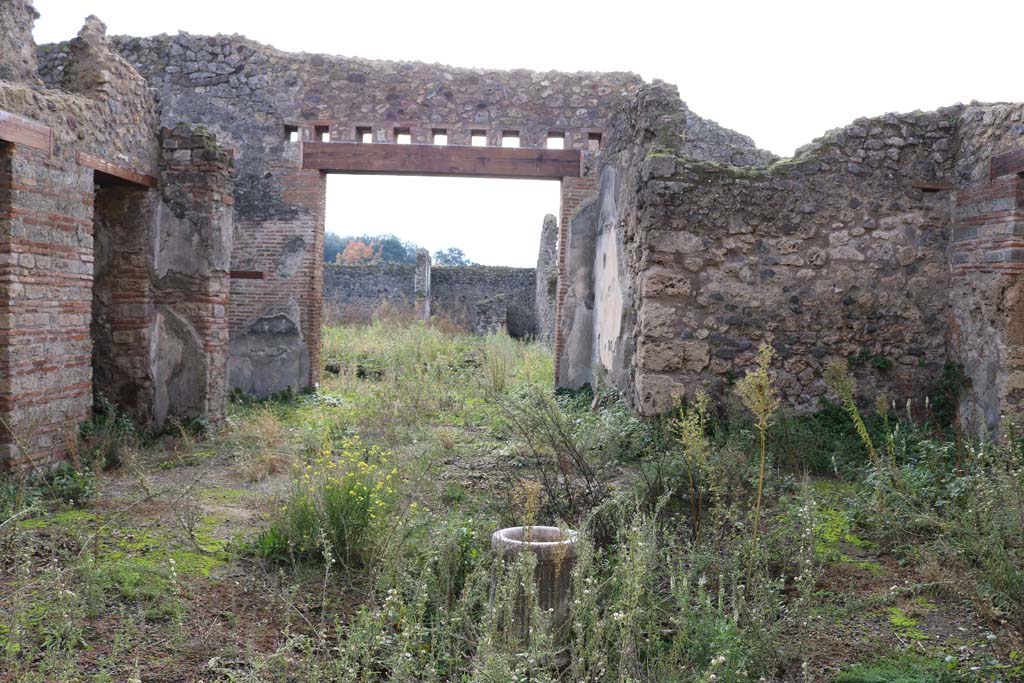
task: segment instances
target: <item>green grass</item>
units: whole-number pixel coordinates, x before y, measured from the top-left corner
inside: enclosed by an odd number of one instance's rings
[[[903,655],[899,656],[883,658],[870,663],[858,664],[848,668],[836,676],[835,683],[965,683],[973,679],[955,671],[955,661],[952,671],[944,660],[914,655]]]
[[[877,647],[879,659],[841,666],[840,683],[960,683],[970,661],[998,673],[969,679],[993,683],[1013,658],[986,641],[956,661],[901,653],[895,636],[937,656],[931,611],[952,609],[941,598],[897,601],[889,587],[926,585],[913,566],[919,561],[956,567],[959,592],[970,593],[1010,627],[1024,604],[1019,527],[1023,444],[956,444],[933,430],[872,413],[863,416],[872,441],[892,468],[880,482],[848,413],[832,402],[810,416],[778,413],[767,434],[764,498],[757,544],[751,538],[760,466],[759,434],[735,406],[682,430],[679,411],[653,420],[635,417],[625,400],[606,390],[554,391],[551,350],[498,335],[475,338],[449,326],[378,318],[363,326],[325,326],[323,356],[336,372],[323,372],[317,393],[230,401],[226,428],[213,436],[182,428],[157,437],[136,435],[109,406],[89,437],[101,436],[95,468],[123,462],[117,475],[66,472],[56,496],[41,481],[27,487],[0,481],[4,516],[32,505],[31,513],[0,532],[0,565],[7,590],[0,598],[0,668],[26,680],[122,680],[176,675],[224,681],[356,680],[368,683],[554,681],[557,649],[571,648],[570,680],[745,683],[778,677],[799,681],[801,663],[847,653],[867,621],[893,644],[864,640],[854,652]],[[528,567],[497,567],[488,540],[497,528],[526,523],[572,526],[582,533],[575,572],[573,631],[561,645],[544,635],[544,618],[526,591]],[[830,587],[828,571],[847,577],[845,563],[863,570],[857,596]],[[511,624],[525,609],[537,625],[525,646]],[[214,647],[207,638],[240,631]]]

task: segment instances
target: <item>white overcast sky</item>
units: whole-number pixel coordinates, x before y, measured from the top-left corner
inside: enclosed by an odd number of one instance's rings
[[[500,5],[461,0],[439,3],[267,2],[256,0],[180,0],[155,4],[132,0],[34,0],[41,17],[34,32],[38,43],[69,39],[78,31],[86,14],[95,14],[107,23],[110,33],[145,36],[182,30],[197,34],[238,33],[282,49],[372,58],[434,62],[469,67],[628,71],[678,84],[682,98],[697,113],[752,137],[758,145],[784,156],[823,133],[861,116],[934,108],[958,102],[1024,100],[1023,54],[1024,0],[866,0],[836,1],[737,0],[590,2],[520,0]],[[433,250],[456,245],[479,263],[532,266],[544,213],[558,213],[557,183],[453,179],[332,176],[329,186],[327,229],[344,234],[392,232]]]

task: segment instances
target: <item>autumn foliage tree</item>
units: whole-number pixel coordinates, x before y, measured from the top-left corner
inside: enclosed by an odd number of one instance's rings
[[[348,265],[360,265],[367,264],[373,261],[374,257],[374,250],[372,246],[360,240],[353,240],[348,243],[343,251],[338,256],[339,262]]]

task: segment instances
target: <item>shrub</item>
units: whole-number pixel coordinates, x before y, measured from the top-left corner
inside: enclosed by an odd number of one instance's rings
[[[104,469],[112,469],[121,465],[126,448],[130,448],[139,440],[135,425],[130,416],[123,412],[101,393],[96,396],[92,419],[81,427],[79,434],[79,451],[83,460],[92,466]]]
[[[366,447],[358,436],[345,437],[337,451],[328,443],[307,463],[293,471],[291,491],[272,525],[258,538],[256,550],[269,559],[318,559],[337,560],[350,567],[366,565],[372,558],[394,497],[392,480],[397,471],[388,469],[388,454],[374,446]]]
[[[49,475],[47,494],[54,500],[68,505],[83,506],[91,500],[95,494],[97,489],[95,474],[88,470],[77,470],[67,463],[63,463]]]

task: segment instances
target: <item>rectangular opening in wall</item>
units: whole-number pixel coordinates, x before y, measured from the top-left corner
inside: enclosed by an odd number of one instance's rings
[[[471,130],[471,146],[486,147],[487,145],[487,135],[485,130]]]
[[[371,127],[356,127],[356,141],[362,143],[373,143],[373,132]]]
[[[385,305],[398,316],[415,316],[420,310],[414,271],[418,250],[423,247],[432,255],[429,307],[432,315],[448,318],[475,331],[486,332],[504,326],[512,337],[552,336],[557,291],[540,296],[550,321],[542,324],[535,311],[538,251],[545,214],[560,214],[562,189],[560,181],[348,173],[328,173],[323,252],[324,266],[323,307],[336,312],[342,321],[366,321]],[[552,243],[541,280],[546,283],[557,270],[557,252]],[[459,267],[471,263],[511,267],[501,270]],[[426,144],[413,144],[409,151],[430,152]],[[429,141],[429,123],[420,138]],[[487,230],[481,230],[481,216],[486,216]]]
[[[298,142],[300,138],[299,135],[299,127],[295,125],[284,124],[284,137],[285,141],[290,142]]]
[[[502,131],[502,147],[513,148],[518,148],[520,145],[520,140],[519,131]]]
[[[565,133],[553,131],[548,133],[546,145],[548,149],[565,149]]]
[[[587,142],[587,149],[590,151],[600,151],[602,144],[602,134],[599,132],[588,133]]]
[[[411,130],[408,128],[394,128],[394,141],[398,144],[411,144]]]
[[[136,266],[148,251],[149,245],[144,232],[137,228],[152,217],[149,190],[108,174],[96,171],[94,178],[93,218],[94,252],[90,335],[92,342],[92,368],[93,390],[109,399],[115,405],[145,424],[153,417],[154,394],[147,379],[147,369],[151,367],[148,333],[138,331],[139,316],[147,315],[134,309],[151,305],[153,295],[149,287],[149,275]],[[139,307],[120,304],[120,296],[129,292]]]
[[[446,129],[432,129],[432,143],[435,145],[448,145],[448,137]]]
[[[322,142],[331,142],[330,133],[330,125],[319,125],[315,127],[315,139]]]

